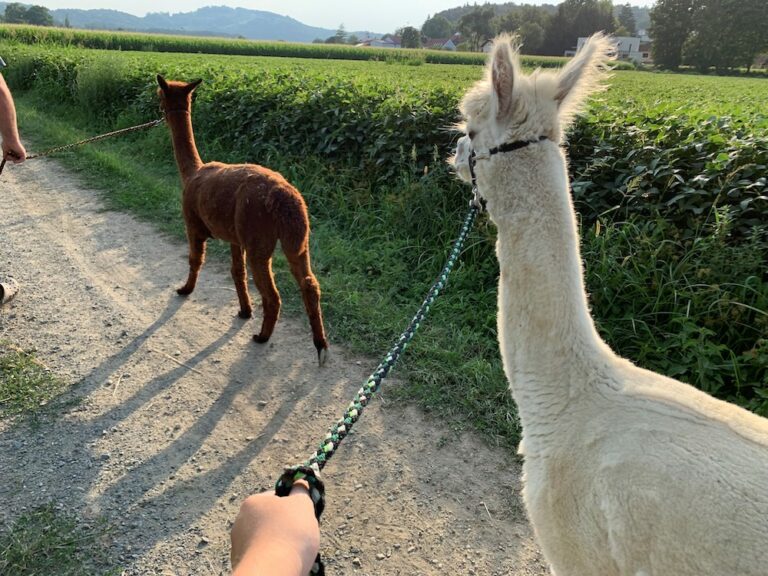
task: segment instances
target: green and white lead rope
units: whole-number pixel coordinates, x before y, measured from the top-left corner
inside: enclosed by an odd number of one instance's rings
[[[278,496],[285,496],[289,494],[295,481],[302,479],[307,481],[310,487],[310,495],[314,504],[316,517],[319,520],[324,508],[324,486],[319,474],[327,462],[332,457],[342,440],[347,436],[369,402],[411,341],[438,296],[445,286],[448,278],[462,250],[467,237],[482,206],[476,195],[475,199],[470,204],[470,209],[462,225],[461,231],[441,272],[415,315],[388,354],[359,390],[342,417],[332,427],[314,454],[303,464],[286,468],[276,485],[275,491]],[[325,576],[324,568],[319,553],[311,572],[311,576]]]

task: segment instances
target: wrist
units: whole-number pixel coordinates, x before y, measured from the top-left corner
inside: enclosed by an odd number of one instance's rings
[[[254,545],[244,554],[233,571],[232,576],[305,576],[309,572],[304,570],[304,561],[302,557],[297,551],[296,546],[288,543],[272,540],[268,546]]]

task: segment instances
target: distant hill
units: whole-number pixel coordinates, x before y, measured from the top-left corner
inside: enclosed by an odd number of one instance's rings
[[[316,39],[324,39],[334,35],[336,30],[309,26],[289,17],[276,14],[271,12],[221,6],[209,6],[190,12],[173,14],[165,12],[150,13],[141,17],[111,9],[55,9],[50,11],[57,23],[62,24],[66,19],[73,28],[157,32],[196,35],[215,35],[266,40],[279,40],[295,42],[311,42]],[[360,37],[380,36],[381,35],[365,32],[350,32]],[[6,2],[0,2],[0,13],[5,11]]]

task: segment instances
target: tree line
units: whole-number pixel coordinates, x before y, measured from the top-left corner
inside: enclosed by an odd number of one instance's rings
[[[54,18],[47,7],[35,5],[28,7],[20,3],[10,3],[6,5],[4,13],[0,18],[1,22],[13,24],[27,24],[43,26],[55,26]]]
[[[448,37],[455,32],[460,33],[468,50],[479,50],[486,41],[503,32],[515,33],[520,39],[522,53],[529,54],[562,56],[565,51],[576,47],[578,38],[600,30],[620,36],[634,35],[637,31],[635,11],[629,4],[622,5],[617,12],[611,0],[566,0],[558,5],[524,5],[506,4],[501,12],[498,5],[486,4],[452,13],[459,19],[451,20],[442,13],[427,19],[421,29],[421,34],[428,38]]]
[[[443,12],[427,19],[420,30],[419,38],[445,38],[459,32],[465,44],[460,48],[478,51],[485,42],[502,31],[519,35],[522,53],[541,55],[563,55],[565,51],[576,47],[577,39],[601,30],[616,36],[635,36],[638,31],[637,17],[640,9],[625,4],[614,7],[612,0],[566,0],[558,5],[540,5],[490,4],[467,6]],[[758,55],[768,50],[768,0],[658,0],[650,11],[649,34],[653,42],[652,51],[654,62],[662,68],[677,69],[681,64],[693,66],[703,71],[713,68],[723,71],[739,67],[750,68]]]
[[[651,12],[651,35],[654,41],[653,52],[655,63],[663,68],[676,69],[682,64],[693,66],[703,72],[713,68],[718,71],[725,71],[744,66],[750,70],[758,54],[768,50],[768,0],[658,0]]]

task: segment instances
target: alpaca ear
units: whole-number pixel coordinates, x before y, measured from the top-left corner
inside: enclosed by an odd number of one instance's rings
[[[491,80],[496,108],[496,118],[503,118],[509,115],[513,107],[513,95],[516,72],[516,59],[512,49],[510,39],[502,35],[495,40],[491,60]]]
[[[568,117],[578,111],[590,94],[601,89],[601,82],[605,76],[606,67],[605,60],[609,59],[615,52],[615,48],[610,39],[600,32],[590,37],[580,50],[562,70],[558,76],[558,81],[555,99],[561,111]]]
[[[157,82],[160,87],[164,92],[168,90],[168,84],[167,82],[161,74],[157,74],[156,78]]]
[[[204,81],[201,79],[196,79],[198,80],[194,80],[185,86],[185,91],[186,89],[187,93],[191,93]]]

